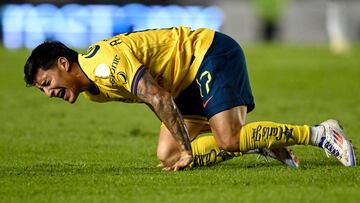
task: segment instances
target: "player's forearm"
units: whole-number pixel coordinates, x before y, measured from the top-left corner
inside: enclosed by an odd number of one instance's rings
[[[186,126],[181,114],[176,105],[170,93],[165,90],[159,86],[148,72],[146,72],[139,81],[137,89],[137,96],[145,102],[149,104],[154,112],[156,113],[159,118],[166,126],[172,134],[182,145],[183,149],[191,153],[191,146],[189,138],[189,134],[187,130]]]
[[[173,99],[169,93],[166,93],[169,94],[166,96],[162,96],[160,100],[156,102],[154,102],[153,107],[158,116],[169,130],[176,139],[182,144],[183,148],[183,150],[190,151],[191,153],[191,146],[189,138],[189,134],[184,121],[180,112],[175,103]]]

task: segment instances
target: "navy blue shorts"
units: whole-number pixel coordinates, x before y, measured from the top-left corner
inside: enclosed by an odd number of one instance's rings
[[[183,115],[186,116],[199,116],[206,117],[209,119],[214,115],[225,110],[230,109],[237,106],[246,105],[248,112],[252,111],[255,106],[254,100],[251,89],[244,55],[242,50],[238,43],[230,37],[222,33],[216,32],[213,41],[202,62],[194,80],[191,85],[182,91],[175,100],[175,102]]]

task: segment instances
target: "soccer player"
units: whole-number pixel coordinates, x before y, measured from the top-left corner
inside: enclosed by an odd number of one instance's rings
[[[157,155],[164,170],[179,170],[188,167],[218,162],[253,150],[272,152],[275,158],[290,166],[297,165],[296,159],[286,146],[295,145],[312,145],[324,149],[326,153],[335,156],[344,166],[355,166],[355,156],[351,142],[346,137],[336,120],[328,120],[316,126],[283,124],[272,122],[262,121],[245,124],[246,114],[254,109],[255,105],[252,94],[243,52],[239,44],[227,35],[208,29],[191,30],[185,27],[142,31],[123,34],[100,41],[90,47],[87,54],[80,54],[58,42],[44,42],[33,50],[24,67],[25,80],[28,86],[35,86],[50,97],[58,97],[71,103],[75,102],[80,93],[90,100],[97,102],[115,101],[145,103],[151,108],[162,122],[157,149]],[[211,136],[197,136],[204,132],[211,132]]]

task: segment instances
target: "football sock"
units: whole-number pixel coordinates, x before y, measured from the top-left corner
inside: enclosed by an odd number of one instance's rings
[[[276,148],[298,144],[299,145],[307,145],[309,144],[318,146],[323,136],[324,130],[323,126],[310,127],[307,125],[294,125],[277,123],[264,121],[265,122],[255,122],[244,125],[241,130],[240,135],[240,152],[230,152],[219,149],[218,145],[214,137],[211,133],[205,134],[198,137],[194,140],[191,143],[194,160],[188,167],[189,168],[211,165],[217,163],[242,155],[242,152],[246,152],[254,149],[265,148],[271,149],[272,148]]]
[[[320,142],[321,142],[323,137],[325,137],[325,127],[320,125],[315,126],[311,127],[311,137],[309,145],[310,144],[314,146],[319,146],[320,148]]]
[[[241,153],[239,152],[229,152],[222,150],[220,150],[216,141],[215,140],[213,135],[209,133],[202,136],[197,137],[196,139],[191,142],[192,150],[194,158],[193,162],[187,167],[190,168],[209,165],[224,161],[241,155]]]
[[[305,145],[309,144],[310,136],[310,127],[306,125],[301,126],[297,125],[282,124],[278,123],[264,121],[262,122],[257,122],[249,123],[245,125],[241,128],[240,135],[240,151],[245,152],[254,149],[262,148],[266,148],[270,149],[272,148],[276,148],[298,144],[301,145]]]

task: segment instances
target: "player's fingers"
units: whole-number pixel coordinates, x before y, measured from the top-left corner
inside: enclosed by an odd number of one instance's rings
[[[162,171],[172,171],[173,170],[172,167],[166,167],[162,168]]]
[[[178,171],[180,169],[181,165],[182,164],[178,162],[176,163],[171,167],[170,168],[171,171]]]
[[[177,171],[182,170],[186,168],[187,164],[186,164],[182,162],[180,163],[178,163],[174,165],[174,171]]]

